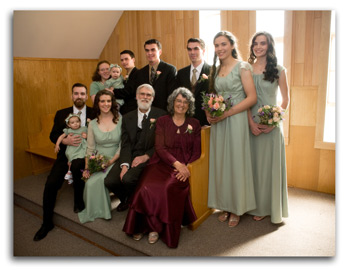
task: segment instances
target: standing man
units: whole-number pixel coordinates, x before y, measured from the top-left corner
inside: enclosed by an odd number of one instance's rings
[[[172,65],[160,60],[160,57],[162,53],[162,45],[157,39],[151,39],[145,42],[144,47],[148,64],[137,72],[137,86],[146,83],[152,85],[155,91],[155,98],[153,102],[153,106],[160,108],[166,111],[167,109],[167,100],[168,96],[172,93],[175,88],[176,84],[176,68]]]
[[[34,237],[33,241],[38,241],[46,237],[47,233],[54,228],[53,219],[53,214],[58,190],[60,189],[64,181],[64,177],[68,169],[68,161],[65,152],[67,145],[78,146],[82,139],[77,135],[68,135],[62,142],[55,162],[47,179],[44,190],[43,197],[43,223],[41,227]],[[63,129],[66,128],[65,120],[71,112],[80,115],[81,125],[86,125],[88,119],[94,119],[94,114],[92,108],[86,106],[86,102],[88,98],[86,86],[80,83],[77,83],[72,86],[72,96],[73,106],[57,111],[54,120],[54,124],[50,134],[50,140],[55,144],[60,135],[63,133]],[[85,184],[81,178],[82,174],[81,170],[84,169],[85,163],[85,158],[72,160],[71,171],[73,176],[74,198],[74,212],[77,213],[83,210],[85,207],[83,199],[83,192]]]
[[[201,109],[203,100],[202,97],[202,92],[208,93],[209,80],[202,77],[203,73],[204,75],[209,76],[211,67],[204,61],[205,45],[204,40],[197,38],[190,38],[187,42],[187,49],[189,58],[192,64],[178,71],[176,82],[176,87],[185,87],[192,91],[195,98],[195,113],[194,117],[200,121],[201,126],[208,125],[207,119],[204,110]]]
[[[120,113],[123,115],[133,110],[137,109],[136,96],[136,82],[135,80],[138,69],[135,66],[135,57],[134,53],[130,50],[125,50],[120,53],[121,64],[127,72],[126,76],[124,78],[124,88],[120,89],[114,89],[114,94],[117,99],[123,99],[124,103],[120,109]]]
[[[138,107],[139,108],[123,116],[122,123],[122,132],[120,157],[105,179],[105,186],[119,198],[121,202],[117,207],[117,211],[125,211],[128,207],[128,199],[132,194],[138,182],[141,173],[154,153],[155,129],[155,125],[157,118],[166,114],[166,112],[161,109],[151,106],[155,96],[155,92],[152,86],[148,84],[143,84],[137,88],[136,96]]]

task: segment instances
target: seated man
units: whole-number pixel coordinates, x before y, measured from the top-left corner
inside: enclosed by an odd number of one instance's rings
[[[136,97],[138,109],[130,112],[123,116],[122,123],[122,143],[120,157],[117,162],[117,163],[111,170],[105,180],[106,187],[118,197],[121,202],[117,207],[117,211],[125,211],[128,207],[128,200],[135,188],[138,182],[140,174],[146,166],[150,157],[154,154],[155,123],[157,118],[166,114],[166,112],[158,108],[151,106],[155,95],[153,87],[148,84],[142,84],[137,88]]]
[[[68,169],[68,161],[65,153],[66,149],[66,145],[78,146],[81,142],[80,136],[76,135],[69,135],[63,139],[55,162],[47,179],[45,186],[43,197],[43,223],[41,227],[34,237],[33,241],[38,241],[46,237],[47,233],[54,228],[53,219],[54,208],[58,190],[60,189],[64,181],[64,177]],[[84,126],[87,124],[87,119],[94,119],[94,114],[92,108],[86,106],[85,103],[88,98],[86,86],[77,82],[72,88],[72,96],[73,106],[57,111],[54,120],[54,124],[50,136],[50,140],[55,144],[66,126],[65,120],[69,114],[74,113],[80,115],[81,125]],[[83,199],[84,182],[81,178],[82,174],[81,170],[85,167],[85,158],[72,160],[71,171],[73,176],[74,196],[74,212],[77,213],[83,210],[85,207]]]

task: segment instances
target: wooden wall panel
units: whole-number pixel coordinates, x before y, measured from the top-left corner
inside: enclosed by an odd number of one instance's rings
[[[224,10],[226,11],[221,11],[221,26],[222,30],[227,30],[234,34],[238,41],[238,48],[241,54],[242,60],[247,61],[249,57],[249,47],[250,41],[252,37],[256,31],[256,11],[228,11]]]
[[[316,87],[292,87],[293,98],[292,98],[290,103],[290,107],[293,112],[291,115],[290,122],[291,125],[300,126],[315,126],[316,124],[317,99],[318,88]]]
[[[91,81],[91,76],[97,64],[97,60],[83,60],[51,59],[15,58],[13,64],[13,75],[14,79],[13,86],[13,112],[14,130],[13,134],[14,150],[14,162],[15,166],[14,173],[14,179],[18,179],[29,175],[34,171],[40,171],[40,167],[47,167],[51,162],[39,157],[32,156],[24,151],[28,146],[28,134],[38,133],[41,129],[40,116],[55,112],[58,110],[72,105],[71,98],[71,88],[74,83],[79,82],[85,84],[89,88]],[[87,105],[92,105],[90,100]]]
[[[328,52],[327,46],[324,45],[329,41],[325,32],[329,31],[330,11],[292,11],[292,38],[291,42],[292,46],[291,67],[289,74],[291,74],[290,87],[291,91],[290,116],[290,132],[289,143],[286,147],[287,155],[287,161],[288,183],[293,186],[328,193],[335,194],[335,151],[315,148],[317,125],[323,124],[318,121],[318,101],[320,98],[320,87],[325,84],[327,65],[326,56]]]

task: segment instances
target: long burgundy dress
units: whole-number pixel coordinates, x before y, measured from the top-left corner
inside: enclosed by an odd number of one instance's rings
[[[182,126],[178,127],[174,123],[171,116],[167,115],[157,119],[156,125],[155,148],[155,153],[142,173],[140,181],[135,191],[123,229],[123,231],[130,235],[140,233],[158,232],[161,239],[166,243],[168,247],[177,248],[181,229],[181,225],[188,225],[195,221],[197,218],[192,205],[189,193],[189,181],[182,182],[175,178],[176,174],[172,165],[176,160],[187,165],[200,157],[201,150],[200,135],[201,127],[198,120],[193,118],[187,118]],[[191,133],[188,130],[191,125],[193,129]]]

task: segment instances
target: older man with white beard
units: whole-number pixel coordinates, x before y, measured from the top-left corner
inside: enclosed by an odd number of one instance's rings
[[[138,107],[139,108],[124,115],[122,121],[122,137],[120,157],[115,166],[110,171],[108,175],[105,179],[105,186],[120,199],[120,203],[117,208],[117,211],[123,211],[128,209],[128,200],[132,194],[138,182],[140,174],[146,166],[150,157],[154,154],[155,127],[157,118],[166,114],[164,110],[151,106],[155,96],[155,92],[152,86],[148,84],[142,84],[137,88],[136,97]]]

